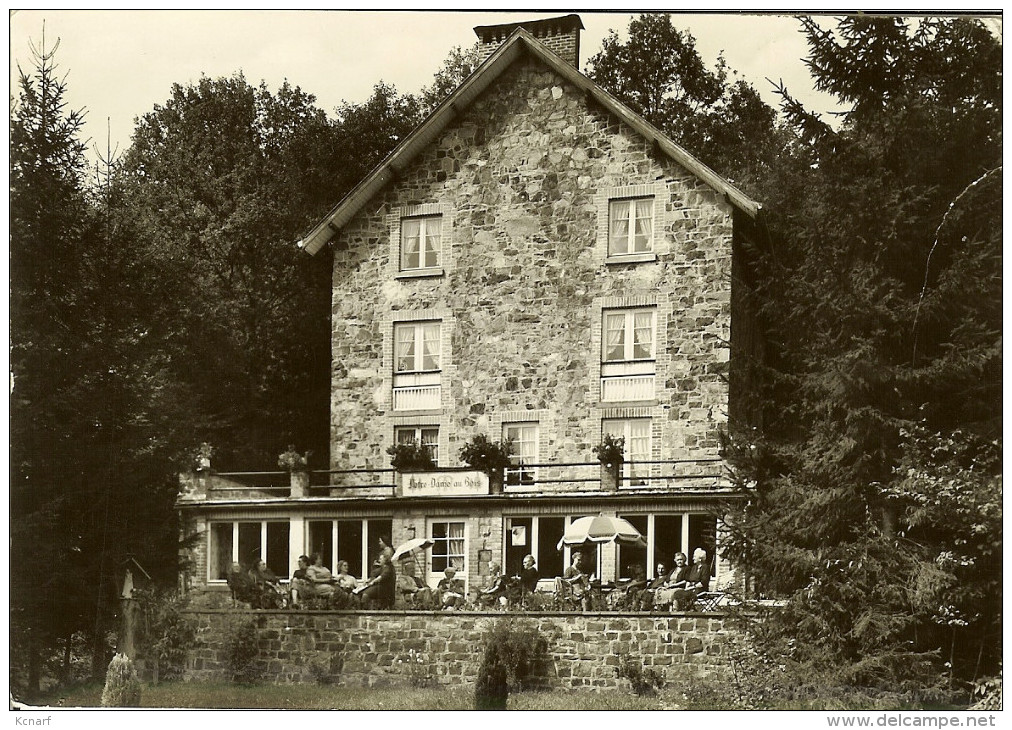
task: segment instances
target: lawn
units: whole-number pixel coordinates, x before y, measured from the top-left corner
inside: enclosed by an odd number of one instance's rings
[[[377,688],[369,689],[311,685],[269,685],[243,686],[224,683],[166,682],[156,686],[145,685],[142,694],[142,708],[195,708],[339,710],[469,710],[473,708],[472,690],[459,688]],[[628,692],[612,691],[597,693],[581,691],[530,692],[511,695],[508,706],[512,710],[657,710],[672,706],[661,698],[639,698]],[[96,707],[100,705],[102,685],[94,684],[64,690],[43,700],[44,704],[56,707]]]

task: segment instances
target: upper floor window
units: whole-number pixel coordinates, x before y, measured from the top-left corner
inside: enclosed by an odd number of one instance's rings
[[[609,227],[608,256],[619,256],[631,254],[648,253],[653,251],[653,210],[654,200],[651,196],[642,198],[613,200],[609,203]]]
[[[440,322],[410,322],[395,325],[395,372],[399,373],[439,371],[440,367]]]
[[[503,439],[512,441],[513,453],[509,458],[513,465],[506,470],[506,485],[525,485],[534,484],[536,476],[533,464],[537,463],[538,441],[538,423],[516,423],[503,425]]]
[[[401,271],[407,271],[438,268],[440,264],[442,221],[442,216],[427,216],[425,217],[405,218],[401,219],[401,240],[400,267]]]
[[[603,348],[602,361],[606,363],[642,360],[651,360],[655,358],[655,307],[614,310],[605,310],[603,314]]]

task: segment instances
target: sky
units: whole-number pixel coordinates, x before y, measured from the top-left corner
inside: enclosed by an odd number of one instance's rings
[[[401,93],[415,93],[428,84],[454,46],[468,47],[476,41],[472,27],[558,16],[567,12],[487,12],[452,10],[399,12],[310,10],[69,10],[33,9],[12,11],[9,20],[12,94],[16,94],[17,68],[32,68],[31,43],[40,46],[44,27],[47,48],[60,40],[55,62],[66,77],[68,108],[87,110],[84,136],[91,139],[90,156],[95,159],[97,145],[104,153],[107,139],[122,153],[128,146],[135,119],[169,99],[172,83],[190,84],[204,75],[215,78],[242,72],[250,85],[265,81],[273,91],[285,80],[316,96],[318,105],[329,114],[342,102],[365,102],[377,81],[393,84]],[[814,112],[836,111],[833,98],[815,91],[803,60],[808,48],[796,17],[747,11],[735,13],[684,13],[672,15],[675,26],[691,32],[697,41],[697,50],[711,69],[719,54],[773,106],[779,102],[768,79],[782,80],[790,92]],[[581,71],[612,28],[624,39],[632,14],[578,11],[585,27],[581,40]],[[1001,21],[992,21],[992,31],[1000,35]]]
[[[97,144],[104,153],[108,129],[113,148],[127,149],[136,118],[168,100],[172,83],[195,83],[202,74],[214,78],[242,72],[251,85],[264,80],[273,91],[285,80],[316,96],[318,105],[329,114],[343,101],[363,103],[379,80],[395,85],[400,92],[416,92],[428,84],[454,46],[470,47],[476,40],[472,27],[566,14],[525,11],[509,12],[422,11],[416,12],[328,11],[186,10],[15,10],[9,19],[12,93],[16,94],[17,65],[26,71],[32,67],[31,43],[40,46],[44,29],[47,48],[60,39],[56,57],[59,72],[66,75],[68,108],[87,110],[84,136],[89,138],[92,158]],[[787,15],[732,14],[675,14],[674,25],[695,35],[702,59],[712,67],[722,50],[728,63],[763,94],[768,103],[777,103],[767,78],[783,79],[790,90],[819,112],[833,109],[832,98],[812,92],[810,79],[801,60],[807,50],[797,20]],[[624,39],[631,14],[612,12],[579,12],[585,27],[581,40],[581,71],[612,28]]]

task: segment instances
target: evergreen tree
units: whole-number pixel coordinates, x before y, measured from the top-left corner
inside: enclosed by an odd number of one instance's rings
[[[760,431],[736,424],[728,451],[739,465],[744,506],[729,517],[735,531],[732,553],[755,574],[759,592],[791,596],[787,609],[775,616],[797,659],[846,665],[848,681],[886,684],[935,676],[946,659],[954,676],[968,679],[996,669],[1000,648],[1000,602],[992,591],[999,579],[1000,467],[992,452],[1000,448],[1001,402],[1001,48],[988,32],[974,20],[848,17],[830,31],[804,19],[816,87],[833,93],[850,106],[837,131],[806,110],[783,90],[785,112],[798,136],[790,155],[793,166],[763,183],[773,244],[757,258],[759,310],[768,332],[767,378],[754,394],[766,407]],[[926,508],[924,499],[933,493],[941,504],[976,504],[980,514],[943,524],[938,511]]]
[[[62,398],[82,375],[75,350],[82,307],[77,297],[80,279],[78,260],[91,226],[84,188],[84,144],[81,140],[84,112],[66,109],[64,81],[58,76],[55,55],[59,42],[47,49],[44,34],[41,46],[33,49],[33,68],[27,72],[19,67],[18,94],[11,111],[10,209],[11,463],[11,588],[12,630],[29,657],[28,689],[38,691],[44,652],[58,638],[68,639],[82,624],[81,616],[63,607],[62,595],[74,595],[81,587],[66,568],[77,546],[69,536],[70,500],[62,488],[73,476],[65,470],[76,447],[69,423],[75,421],[74,405]],[[39,571],[42,566],[54,566],[53,571]]]

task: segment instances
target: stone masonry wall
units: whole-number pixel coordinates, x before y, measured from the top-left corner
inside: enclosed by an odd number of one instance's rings
[[[385,468],[395,425],[439,425],[440,465],[456,466],[459,446],[477,432],[501,439],[502,422],[541,421],[539,460],[565,462],[591,460],[590,447],[601,439],[601,418],[651,417],[653,459],[692,459],[718,456],[720,427],[726,423],[730,317],[732,210],[715,192],[668,158],[654,153],[651,143],[588,101],[585,95],[534,59],[517,61],[413,162],[342,230],[334,244],[332,435],[332,469]],[[601,308],[624,306],[657,306],[656,398],[631,405],[600,402]],[[392,411],[393,327],[397,321],[421,318],[442,320],[442,408],[421,416]],[[630,189],[650,191],[655,197],[654,260],[620,264],[607,260],[608,199]],[[436,211],[443,215],[442,276],[398,277],[398,217]]]
[[[231,624],[252,618],[258,627],[262,669],[279,684],[312,683],[322,679],[345,686],[408,685],[412,650],[431,670],[434,680],[441,685],[473,685],[481,659],[480,636],[490,621],[503,619],[503,614],[396,612],[380,613],[344,612],[218,611],[190,611],[197,624],[197,642],[188,659],[187,679],[216,682],[227,678],[224,644]],[[670,681],[713,673],[724,667],[729,635],[722,614],[686,614],[675,615],[533,614],[529,616],[548,643],[548,660],[539,669],[535,684],[548,688],[614,688],[620,685],[615,673],[621,654],[629,653],[643,660],[644,666],[660,669]]]

